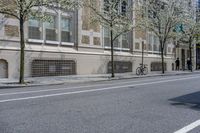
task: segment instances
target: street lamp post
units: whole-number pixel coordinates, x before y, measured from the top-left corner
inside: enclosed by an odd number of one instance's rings
[[[144,41],[142,41],[142,69],[144,65]]]

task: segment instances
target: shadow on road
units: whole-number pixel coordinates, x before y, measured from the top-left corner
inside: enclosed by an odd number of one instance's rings
[[[171,105],[183,107],[184,105],[184,107],[188,107],[193,109],[198,110],[200,111],[200,92],[197,92],[193,93],[185,95],[171,99],[168,100],[172,102]]]

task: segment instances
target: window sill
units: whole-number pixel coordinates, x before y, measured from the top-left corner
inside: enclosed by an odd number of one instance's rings
[[[3,38],[2,39],[2,40],[11,41],[17,42],[20,41],[19,37],[5,37]]]
[[[161,52],[157,51],[153,51],[153,53],[157,54],[161,54]]]
[[[66,46],[74,46],[74,43],[68,42],[62,42],[61,45]]]
[[[142,52],[142,49],[135,49],[132,51],[138,52]],[[150,52],[152,51],[144,50],[144,52]]]
[[[127,48],[114,48],[114,50],[120,50],[129,51],[131,49]],[[106,49],[111,49],[111,47],[103,47]]]
[[[44,43],[44,40],[32,39],[28,39],[28,42],[39,43]]]
[[[61,44],[57,41],[46,41],[45,43],[48,44],[57,45]]]
[[[122,50],[127,51],[131,50],[128,48],[122,48]]]

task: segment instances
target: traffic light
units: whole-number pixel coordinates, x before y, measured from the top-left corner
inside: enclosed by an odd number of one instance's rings
[[[176,33],[180,32],[184,33],[184,28],[183,24],[177,24],[175,28],[174,27],[173,32],[178,32]]]

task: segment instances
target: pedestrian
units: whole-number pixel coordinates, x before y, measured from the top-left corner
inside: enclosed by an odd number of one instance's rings
[[[188,70],[191,70],[191,62],[189,57],[187,60],[187,64]]]
[[[179,72],[180,66],[180,61],[178,57],[175,62],[176,66],[176,70],[178,70]]]

